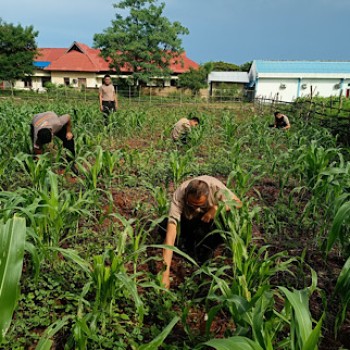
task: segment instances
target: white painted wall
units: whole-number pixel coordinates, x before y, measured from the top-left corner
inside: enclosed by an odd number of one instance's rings
[[[299,96],[298,95],[298,84],[299,79],[293,78],[268,78],[264,77],[258,79],[256,90],[256,97],[271,99],[272,98],[276,99],[277,93],[279,101],[285,101],[290,102],[294,100],[298,97],[304,97],[310,96],[312,86],[314,96],[326,97],[335,96],[339,96],[341,89],[341,79],[337,78],[301,78],[300,83]],[[344,79],[343,86],[343,95],[346,96],[346,89],[350,89],[350,79]],[[286,87],[284,88],[280,87],[283,83]],[[306,85],[305,89],[302,85]],[[335,86],[339,84],[339,88]]]
[[[78,78],[86,78],[86,87],[89,88],[94,88],[99,86],[100,84],[96,76],[96,73],[90,73],[70,72],[52,72],[51,75],[51,82],[58,85],[63,85],[64,83],[64,78],[67,77],[70,79],[70,85],[74,87],[78,87]],[[76,83],[74,84],[72,79],[76,79]]]
[[[283,101],[292,101],[297,97],[298,79],[293,79],[259,78],[256,88],[256,94],[255,96],[259,98],[276,99]],[[281,84],[285,85],[285,88],[282,88]]]

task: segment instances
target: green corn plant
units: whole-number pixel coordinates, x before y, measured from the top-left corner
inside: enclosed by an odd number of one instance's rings
[[[261,171],[259,175],[253,175],[259,172],[260,165],[255,165],[250,168],[249,172],[242,168],[239,164],[235,164],[233,169],[229,175],[227,182],[228,186],[232,186],[234,188],[234,192],[240,197],[244,197],[248,191],[252,188],[255,183],[265,175]],[[231,185],[232,182],[234,182],[234,186]]]
[[[343,246],[350,246],[350,237],[349,230],[346,231],[346,225],[349,221],[350,213],[350,200],[342,204],[336,213],[327,240],[326,252],[329,253],[335,242],[339,238]],[[347,235],[343,234],[347,231]]]
[[[295,290],[291,291],[284,287],[278,287],[281,292],[285,295],[285,305],[280,317],[289,319],[290,331],[290,340],[289,340],[291,348],[297,350],[317,350],[317,346],[321,338],[321,330],[324,314],[313,328],[313,320],[309,308],[309,298],[316,289],[317,279],[316,273],[312,269],[312,285],[309,287],[302,290]]]
[[[41,188],[44,184],[47,178],[47,172],[51,164],[49,158],[45,155],[40,155],[36,161],[33,157],[33,155],[23,153],[13,158],[17,162],[18,162],[24,172],[29,178],[33,185],[37,188]]]
[[[150,187],[151,192],[155,200],[157,205],[155,209],[155,211],[157,215],[157,217],[161,217],[167,214],[169,209],[169,202],[166,190],[162,187],[158,186],[154,187]]]
[[[90,218],[93,214],[86,208],[92,204],[93,204],[93,200],[88,197],[92,193],[88,191],[84,193],[81,192],[76,196],[66,190],[60,190],[58,183],[59,176],[49,171],[48,176],[49,181],[47,185],[39,194],[41,199],[40,204],[41,209],[37,211],[38,217],[36,220],[37,228],[37,232],[39,236],[50,245],[58,246],[63,235],[67,233],[67,230],[73,230],[78,223],[79,218],[83,216]]]
[[[227,350],[231,349],[240,350],[264,350],[259,344],[246,337],[239,336],[235,336],[237,337],[233,337],[224,339],[213,339],[206,342],[205,345],[209,346],[217,350]]]
[[[138,347],[138,350],[158,350],[162,345],[167,336],[169,335],[173,328],[178,322],[179,321],[179,317],[175,316],[170,322],[157,337],[153,339],[150,343],[142,345]]]
[[[6,334],[11,322],[13,313],[19,296],[19,282],[21,277],[24,253],[26,233],[26,223],[24,218],[16,217],[6,222],[0,221],[0,303],[0,307],[1,311],[0,316],[0,344],[1,344]]]
[[[235,117],[230,115],[226,113],[222,115],[221,122],[221,133],[223,134],[224,138],[227,143],[232,143],[230,142],[234,141],[234,137],[236,134],[239,124],[235,123],[234,121]]]
[[[111,179],[115,176],[114,172],[119,166],[120,168],[120,163],[122,156],[121,150],[117,150],[113,152],[106,150],[104,152],[103,150],[102,160],[103,166],[102,170],[104,175],[106,175]]]
[[[340,310],[337,315],[335,327],[336,334],[338,333],[340,328],[344,322],[350,305],[350,257],[349,257],[343,267],[339,275],[335,288],[334,294],[339,296],[341,301]]]
[[[181,180],[190,175],[194,173],[191,171],[193,159],[192,155],[189,151],[183,156],[177,151],[172,151],[169,155],[169,166],[171,175],[170,177],[176,187],[180,184]]]
[[[97,189],[97,185],[98,181],[103,165],[103,151],[101,146],[97,146],[94,152],[89,152],[85,158],[79,157],[77,160],[77,166],[80,173],[84,175],[85,178],[83,183],[87,184],[88,189]],[[87,159],[93,158],[93,164]],[[80,178],[79,176],[79,180],[82,181]]]
[[[299,158],[295,161],[296,167],[292,168],[292,172],[297,171],[301,174],[302,178],[306,177],[305,178],[309,187],[313,188],[317,181],[321,173],[326,170],[337,157],[339,157],[339,151],[335,148],[328,148],[326,149],[318,144],[315,140],[312,140],[309,147],[303,147],[295,152],[300,154]]]

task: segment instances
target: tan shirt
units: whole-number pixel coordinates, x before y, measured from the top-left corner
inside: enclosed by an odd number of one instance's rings
[[[102,101],[115,101],[115,90],[113,84],[107,85],[104,84],[100,86],[99,91],[99,92],[102,96]]]
[[[187,118],[181,118],[173,127],[171,134],[171,136],[173,139],[174,140],[178,140],[180,136],[190,131],[191,127],[190,122]]]
[[[286,115],[282,115],[282,117],[278,120],[277,120],[274,122],[278,124],[278,122],[285,122],[288,127],[290,124],[288,117]],[[278,119],[277,117],[276,119]]]
[[[215,178],[207,175],[203,175],[186,181],[180,185],[174,193],[169,212],[169,222],[176,224],[181,221],[181,216],[184,215],[188,219],[192,219],[193,212],[189,211],[186,207],[185,198],[185,192],[188,185],[192,180],[200,180],[206,183],[209,187],[209,194],[208,201],[209,207],[216,205],[221,201],[231,200],[234,195],[222,182]]]
[[[63,115],[59,117],[57,114],[51,111],[47,111],[47,112],[40,113],[34,116],[32,122],[32,124],[34,128],[34,148],[38,148],[40,147],[36,144],[37,140],[38,131],[41,129],[46,128],[50,129],[53,135],[54,135],[61,130],[63,126],[67,124],[70,118],[71,117],[67,114]]]

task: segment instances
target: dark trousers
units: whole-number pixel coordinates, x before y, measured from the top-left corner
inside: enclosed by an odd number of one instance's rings
[[[277,129],[282,128],[283,128],[287,126],[287,125],[284,121],[283,123],[277,124],[276,124],[276,128],[279,128]],[[269,125],[270,128],[274,128],[275,125],[273,124]]]
[[[66,136],[67,130],[67,125],[64,125],[61,130],[54,135],[55,136],[57,136],[63,143],[63,148],[68,149],[71,153],[73,157],[73,159],[69,154],[67,157],[68,162],[70,162],[74,160],[75,156],[75,147],[74,138],[73,138],[70,140],[68,140]],[[33,125],[30,125],[31,128],[30,133],[31,138],[34,145],[34,129]]]
[[[102,111],[104,116],[106,117],[111,113],[116,111],[115,105],[115,101],[102,101]]]
[[[193,258],[200,264],[202,264],[213,256],[215,249],[224,242],[222,236],[217,232],[208,236],[208,234],[218,229],[214,222],[206,223],[201,221],[201,217],[189,220],[182,216],[180,223],[180,234],[178,247]],[[160,225],[160,233],[163,240],[165,239],[168,219],[165,219]]]

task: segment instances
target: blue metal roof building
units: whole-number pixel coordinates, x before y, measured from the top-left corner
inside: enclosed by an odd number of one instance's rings
[[[291,101],[299,97],[310,95],[317,95],[325,97],[342,94],[347,97],[350,97],[350,61],[282,61],[254,60],[249,73],[250,87],[254,87],[255,91],[255,96]]]
[[[340,61],[339,62],[331,61],[271,61],[257,60],[253,62],[255,62],[257,71],[260,73],[318,73],[322,74],[343,73],[350,73],[350,62]]]

